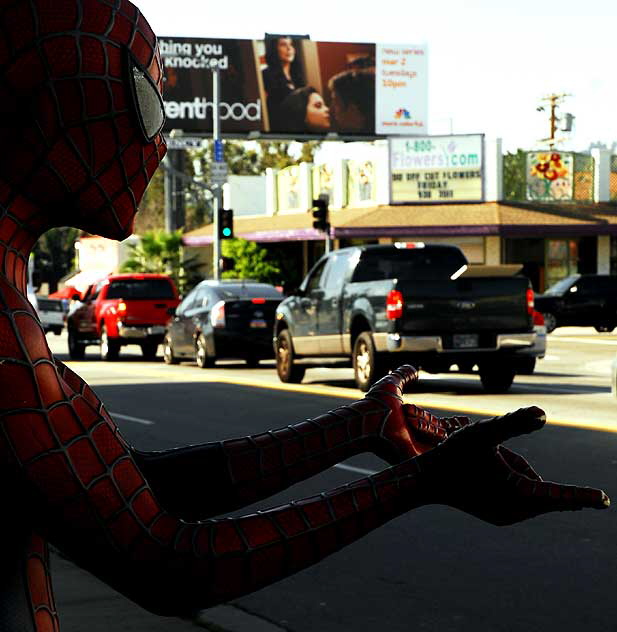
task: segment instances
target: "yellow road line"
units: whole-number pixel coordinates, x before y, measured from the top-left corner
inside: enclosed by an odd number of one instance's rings
[[[328,397],[355,400],[361,399],[364,395],[360,390],[309,384],[288,384],[280,382],[272,382],[251,378],[231,377],[215,370],[209,370],[199,375],[197,380],[194,372],[190,373],[191,381],[226,384]],[[412,393],[406,395],[405,400],[428,409],[438,409],[460,414],[470,414],[490,417],[504,414],[513,408],[498,410],[457,404],[456,406],[442,403],[416,396]],[[613,426],[606,422],[590,422],[554,417],[547,420],[547,424],[565,427],[572,427],[616,433],[617,429],[617,409],[616,412],[616,422]],[[187,371],[164,371],[152,370],[148,366],[148,377],[158,377],[167,382],[185,381]],[[78,373],[80,368],[84,368],[84,364],[76,363],[69,363]],[[144,376],[140,376],[148,383]]]

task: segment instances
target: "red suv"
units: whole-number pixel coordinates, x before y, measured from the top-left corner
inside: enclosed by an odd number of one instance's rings
[[[145,359],[154,359],[159,345],[163,340],[166,324],[179,301],[178,293],[172,278],[161,274],[129,274],[114,274],[90,287],[77,307],[71,310],[67,319],[69,355],[71,359],[84,359],[86,345],[100,345],[101,358],[105,360],[113,360],[117,358],[122,345],[139,344]]]

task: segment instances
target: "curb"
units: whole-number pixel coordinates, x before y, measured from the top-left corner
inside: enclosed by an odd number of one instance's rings
[[[229,605],[220,605],[215,607],[200,611],[193,620],[194,624],[198,626],[214,632],[289,632],[286,628],[281,627],[255,615],[248,613],[237,607]]]

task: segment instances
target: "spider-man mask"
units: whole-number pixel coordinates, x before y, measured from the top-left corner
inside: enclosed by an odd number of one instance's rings
[[[17,193],[31,200],[46,214],[49,225],[71,225],[109,238],[122,239],[131,234],[139,202],[166,149],[161,130],[164,120],[161,61],[155,35],[137,8],[127,0],[109,3],[104,0],[19,0],[0,10],[0,116],[4,124],[0,131],[0,176],[8,186],[0,195],[0,202],[10,203],[11,195]]]

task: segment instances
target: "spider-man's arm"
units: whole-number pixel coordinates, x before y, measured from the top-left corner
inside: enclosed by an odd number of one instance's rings
[[[96,444],[80,439],[79,449],[43,455],[23,469],[45,503],[46,509],[40,516],[41,523],[52,542],[79,563],[146,608],[163,615],[190,616],[195,610],[221,603],[256,590],[311,565],[402,513],[424,504],[438,502],[454,505],[496,524],[507,524],[549,511],[606,506],[606,498],[600,491],[542,482],[522,458],[494,445],[512,436],[538,428],[542,422],[535,411],[523,410],[505,417],[488,420],[464,429],[436,449],[372,476],[319,495],[248,516],[189,524],[170,515],[158,504],[129,454],[122,453],[121,446],[103,446],[99,432],[106,422],[94,422],[92,436],[96,436]],[[107,472],[95,471],[95,463],[103,454],[108,460]],[[95,451],[90,457],[83,452],[91,449]]]
[[[226,513],[266,498],[359,453],[373,451],[393,464],[421,453],[441,440],[465,418],[439,419],[414,406],[399,406],[394,412],[379,400],[381,394],[390,391],[393,398],[400,398],[405,385],[416,378],[416,371],[406,366],[373,387],[365,400],[341,407],[323,415],[283,428],[252,436],[156,452],[143,452],[132,449],[132,454],[155,496],[168,511],[185,519],[202,519]],[[89,386],[66,366],[58,363],[59,372],[74,391],[83,395],[104,415],[103,405]],[[217,486],[195,486],[197,482],[217,480]]]

